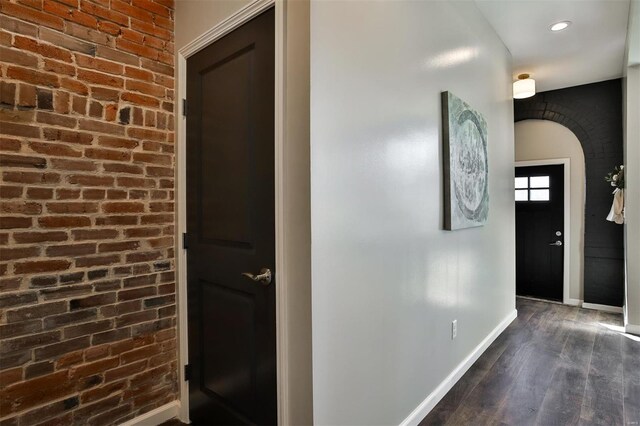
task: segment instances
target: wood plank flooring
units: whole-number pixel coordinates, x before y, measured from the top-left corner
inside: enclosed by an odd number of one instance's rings
[[[517,298],[518,317],[496,340],[422,422],[420,426],[433,425],[640,425],[640,337],[621,333],[622,315],[589,310],[557,304]]]

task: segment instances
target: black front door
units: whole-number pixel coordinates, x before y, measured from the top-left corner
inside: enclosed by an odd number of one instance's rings
[[[563,297],[564,221],[564,165],[559,165],[517,167],[515,173],[516,221],[516,295],[527,296],[562,301]]]
[[[274,13],[271,9],[187,59],[187,254],[188,298],[190,419],[194,425],[277,424],[276,391],[275,289],[274,134]]]

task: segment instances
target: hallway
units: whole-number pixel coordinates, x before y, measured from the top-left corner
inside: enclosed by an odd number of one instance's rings
[[[498,338],[421,423],[421,425],[499,424],[518,425],[621,425],[638,424],[640,420],[640,337],[622,333],[616,330],[622,326],[622,315],[518,298],[516,304],[519,316]]]

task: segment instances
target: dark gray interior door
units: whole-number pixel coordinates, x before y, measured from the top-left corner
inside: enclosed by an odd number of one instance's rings
[[[274,13],[271,9],[187,59],[187,222],[188,242],[187,259],[189,317],[190,417],[194,424],[276,424],[275,247],[274,194]]]
[[[551,165],[546,166],[517,167],[515,172],[516,180],[516,294],[554,300],[563,301],[564,251],[564,165]]]

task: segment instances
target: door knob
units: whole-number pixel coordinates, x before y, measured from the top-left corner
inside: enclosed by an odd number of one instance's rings
[[[556,241],[548,244],[551,246],[561,246],[564,244],[559,240]]]
[[[248,272],[244,272],[240,274],[256,282],[260,282],[261,284],[265,286],[269,285],[272,281],[272,273],[270,269],[266,268],[262,268],[260,271],[260,274],[255,275]]]

